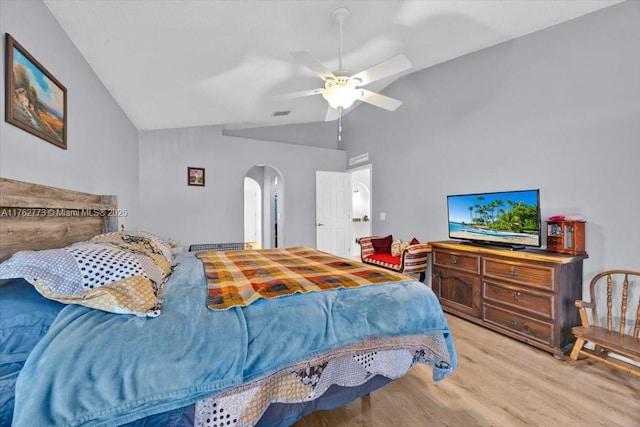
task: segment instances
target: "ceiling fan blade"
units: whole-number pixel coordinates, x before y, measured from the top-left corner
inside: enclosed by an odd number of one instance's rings
[[[353,79],[358,79],[362,82],[356,85],[358,86],[362,86],[389,76],[411,68],[412,66],[411,62],[402,54],[400,54],[371,67],[350,77]]]
[[[324,89],[320,88],[316,88],[316,89],[307,90],[277,95],[274,96],[274,99],[280,100],[289,99],[314,95],[321,94],[323,93]]]
[[[332,121],[337,120],[340,116],[340,112],[336,109],[330,106],[329,105],[326,113],[325,120],[326,121]]]
[[[321,63],[312,55],[306,51],[298,51],[289,53],[300,63],[304,65],[308,68],[314,73],[324,80],[328,78],[336,78],[334,74]]]
[[[361,88],[357,90],[359,90],[362,92],[362,96],[357,99],[359,100],[390,111],[393,111],[402,105],[402,101],[392,98]]]

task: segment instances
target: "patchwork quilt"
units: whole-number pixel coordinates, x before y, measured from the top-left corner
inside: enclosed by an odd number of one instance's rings
[[[334,351],[289,367],[283,371],[216,396],[196,402],[195,426],[200,427],[223,426],[248,427],[254,426],[271,403],[296,403],[307,402],[320,398],[333,384],[345,387],[355,387],[365,383],[378,374],[391,379],[396,379],[404,375],[416,364],[437,364],[443,367],[450,367],[450,361],[444,337],[436,335],[422,337],[416,336],[373,340]]]
[[[295,247],[291,248],[236,251],[219,252],[221,251],[200,252],[195,255],[203,261],[208,287],[207,306],[213,310],[226,310],[233,307],[244,307],[262,298],[270,299],[300,293],[343,288],[349,288],[401,281],[412,280],[412,277],[395,272],[372,268],[360,262],[347,259],[306,247]]]

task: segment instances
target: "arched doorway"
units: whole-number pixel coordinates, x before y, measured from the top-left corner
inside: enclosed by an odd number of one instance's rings
[[[372,235],[371,215],[372,209],[372,199],[371,186],[372,180],[371,176],[372,170],[372,165],[371,164],[349,170],[351,176],[352,192],[352,236],[351,234],[352,254],[354,257],[359,258],[361,254],[361,248],[357,241],[358,238]]]
[[[258,235],[256,242],[260,248],[269,248],[284,247],[284,226],[285,218],[284,181],[280,171],[268,165],[255,165],[245,175],[244,196],[245,204],[244,208],[245,222],[244,228],[245,232],[245,241],[252,236]]]
[[[244,181],[244,242],[252,243],[253,248],[262,248],[262,193],[260,185],[255,179],[245,176]]]

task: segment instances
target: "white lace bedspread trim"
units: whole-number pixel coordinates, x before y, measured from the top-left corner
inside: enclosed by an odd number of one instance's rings
[[[226,392],[196,403],[195,427],[253,427],[271,403],[297,403],[311,401],[319,397],[332,385],[352,387],[361,385],[376,375],[380,375],[393,379],[404,376],[414,364],[423,363],[440,368],[451,365],[444,337],[437,335],[421,335],[368,340],[348,346],[311,358],[261,379],[245,384]]]

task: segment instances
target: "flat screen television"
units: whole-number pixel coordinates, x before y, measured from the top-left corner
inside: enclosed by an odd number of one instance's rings
[[[541,231],[539,189],[532,190],[510,191],[452,195],[447,196],[449,237],[453,239],[459,239],[469,243],[504,246],[518,249],[541,246]]]

